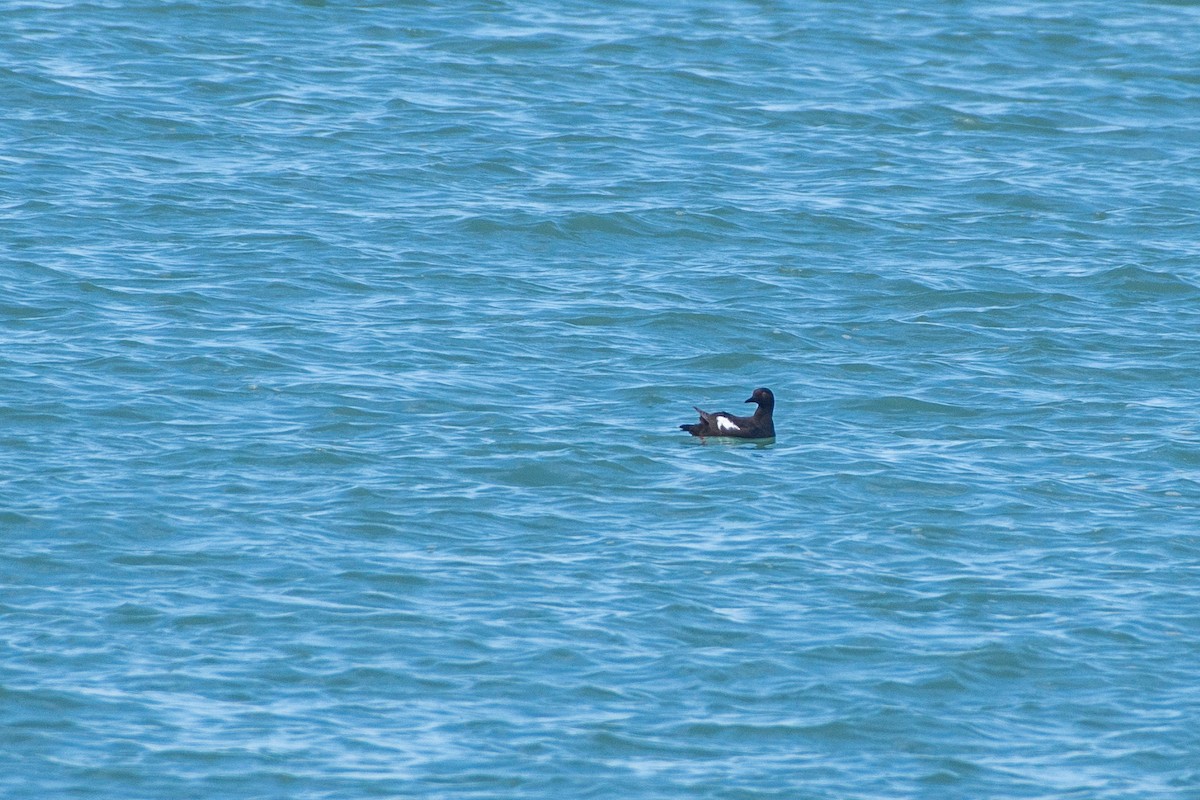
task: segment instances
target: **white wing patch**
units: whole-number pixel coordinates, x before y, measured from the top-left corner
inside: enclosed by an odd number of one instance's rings
[[[722,416],[715,417],[717,424],[718,431],[735,431],[740,430],[738,425],[727,418]]]

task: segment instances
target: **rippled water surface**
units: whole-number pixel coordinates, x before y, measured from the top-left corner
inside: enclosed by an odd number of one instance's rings
[[[0,795],[16,798],[1200,798],[1200,146],[1200,7],[1188,2],[742,2],[66,3],[0,1]],[[677,430],[696,406],[739,413],[754,386],[771,386],[778,398],[774,444],[698,441]]]

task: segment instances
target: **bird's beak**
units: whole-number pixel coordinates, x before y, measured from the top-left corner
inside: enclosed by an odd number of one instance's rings
[[[743,402],[748,403],[757,402],[755,398],[752,396]]]

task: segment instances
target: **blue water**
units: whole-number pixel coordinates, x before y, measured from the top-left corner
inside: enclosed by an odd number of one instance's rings
[[[1187,2],[625,2],[24,2],[0,1],[0,796],[15,798],[1200,798],[1200,6]],[[777,394],[775,444],[700,442],[677,430],[699,407],[737,412],[756,385]]]

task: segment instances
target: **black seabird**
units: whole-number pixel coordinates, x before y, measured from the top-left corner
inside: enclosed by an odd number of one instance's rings
[[[695,424],[685,424],[678,426],[695,437],[734,437],[752,439],[771,438],[775,436],[772,416],[774,405],[774,395],[768,388],[756,388],[745,403],[756,403],[758,407],[752,416],[737,416],[724,412],[708,413],[694,406],[700,417],[700,422]]]

